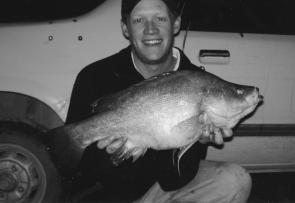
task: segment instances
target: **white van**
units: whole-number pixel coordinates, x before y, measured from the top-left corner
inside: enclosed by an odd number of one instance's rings
[[[19,202],[25,200],[29,202],[55,201],[60,190],[60,179],[56,170],[47,153],[44,141],[43,132],[61,125],[65,122],[72,87],[76,76],[83,67],[97,60],[113,54],[128,45],[120,30],[120,0],[97,1],[81,0],[59,2],[55,0],[44,6],[36,0],[28,0],[17,5],[13,2],[1,4],[0,26],[0,202]],[[221,148],[211,146],[206,157],[210,160],[222,160],[241,164],[251,172],[276,172],[295,171],[295,45],[294,2],[290,0],[277,1],[273,0],[256,1],[252,0],[243,1],[227,0],[201,0],[197,1],[187,1],[183,15],[183,28],[176,40],[176,46],[181,47],[194,64],[204,66],[206,70],[232,82],[258,86],[264,98],[264,102],[252,116],[243,121],[235,131],[234,137]]]

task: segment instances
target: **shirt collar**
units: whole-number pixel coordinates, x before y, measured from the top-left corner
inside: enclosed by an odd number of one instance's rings
[[[175,59],[176,57],[176,61],[177,60],[173,69],[173,71],[177,71],[179,67],[180,61],[180,52],[177,48],[173,47],[172,50],[172,54]],[[134,57],[132,51],[130,52],[131,56],[133,65],[137,72],[139,72],[139,70],[134,61]]]

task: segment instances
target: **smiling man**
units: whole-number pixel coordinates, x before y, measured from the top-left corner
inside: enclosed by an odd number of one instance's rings
[[[251,187],[251,179],[248,173],[238,165],[233,164],[208,161],[204,160],[207,149],[204,139],[202,143],[197,142],[184,154],[180,161],[180,174],[177,165],[173,150],[166,150],[160,151],[148,150],[145,155],[135,162],[127,160],[118,166],[113,165],[109,154],[104,150],[100,150],[95,143],[88,147],[83,154],[76,177],[73,183],[79,186],[83,185],[88,187],[97,182],[101,183],[102,188],[91,196],[85,197],[84,201],[96,200],[113,201],[121,200],[143,202],[234,202],[241,203],[247,201]],[[179,32],[181,21],[179,13],[181,6],[178,0],[122,0],[121,19],[122,34],[130,41],[130,46],[107,58],[94,62],[83,69],[77,77],[74,86],[67,118],[67,123],[83,120],[91,115],[91,104],[98,98],[126,88],[131,85],[158,74],[169,71],[198,69],[199,67],[193,65],[180,49],[174,47],[174,37]],[[207,140],[219,144],[223,144],[223,136],[217,136]],[[229,136],[225,131],[224,136]]]
[[[172,48],[174,40],[174,35],[180,30],[180,17],[169,12],[169,8],[162,2],[143,1],[133,9],[129,17],[124,13],[129,13],[128,3],[122,7],[122,22],[121,24],[124,36],[130,41],[132,52],[132,56],[135,64],[139,71],[140,71],[148,77],[167,71],[171,71],[175,65],[177,57],[173,57],[173,50]],[[170,5],[171,8],[174,5]]]

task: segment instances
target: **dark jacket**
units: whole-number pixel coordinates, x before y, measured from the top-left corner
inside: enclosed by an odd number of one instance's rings
[[[160,184],[162,189],[167,191],[179,189],[193,179],[198,171],[199,161],[204,158],[207,150],[207,146],[196,142],[184,155],[180,161],[180,175],[178,172],[176,164],[173,164],[173,155],[172,150],[157,151],[149,149],[146,154],[134,163],[130,160],[125,161],[118,166],[114,166],[111,162],[108,154],[103,150],[99,150],[94,143],[86,149],[83,155],[79,168],[80,179],[89,184],[99,181],[103,184],[104,188],[103,196],[107,196],[127,199],[134,199],[139,197],[145,193],[157,180]],[[93,101],[104,95],[113,93],[117,91],[122,90],[133,84],[140,82],[145,79],[135,70],[131,56],[131,48],[127,47],[116,54],[91,64],[84,68],[77,76],[72,93],[67,119],[67,123],[83,120],[91,115],[91,105]],[[180,51],[181,62],[178,70],[189,69],[198,69],[198,67],[192,64],[182,51]]]

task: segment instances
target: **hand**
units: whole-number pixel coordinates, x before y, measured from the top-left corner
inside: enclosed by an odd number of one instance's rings
[[[233,134],[231,129],[227,128],[221,128],[211,125],[206,125],[201,136],[199,140],[201,144],[202,143],[205,144],[210,142],[218,145],[222,145],[224,142],[224,138],[231,137],[232,135]]]
[[[111,136],[104,139],[98,141],[97,143],[97,147],[100,149],[106,148],[107,153],[112,154],[119,150],[121,150],[124,146],[127,140],[127,139],[122,137],[120,138],[115,138],[112,136]]]

